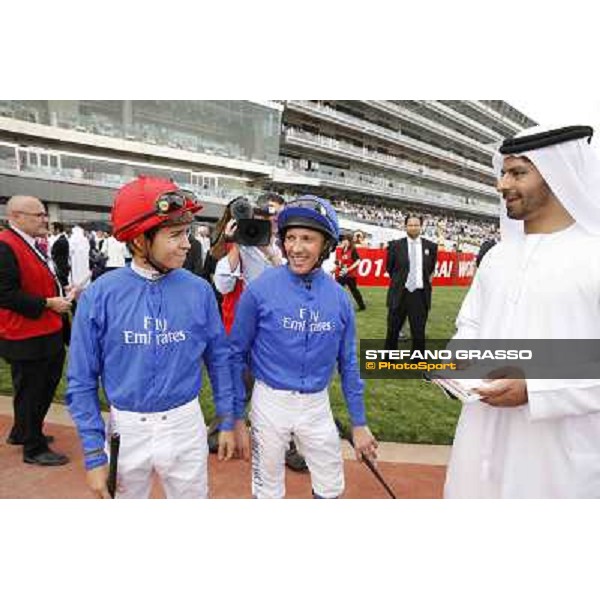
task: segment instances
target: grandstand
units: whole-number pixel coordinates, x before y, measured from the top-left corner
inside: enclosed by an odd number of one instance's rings
[[[230,198],[270,188],[288,196],[309,192],[331,197],[342,212],[349,207],[348,220],[363,206],[365,213],[385,213],[387,226],[398,227],[398,218],[408,210],[436,217],[458,219],[467,224],[497,222],[499,198],[495,190],[491,159],[495,143],[535,122],[504,101],[370,101],[310,100],[268,101],[60,101],[0,100],[0,196],[7,197],[16,193],[35,194],[47,202],[51,220],[74,221],[107,219],[115,188],[139,173],[167,176],[200,194],[206,206],[203,215],[215,217]],[[367,218],[363,222],[378,225],[377,219]]]

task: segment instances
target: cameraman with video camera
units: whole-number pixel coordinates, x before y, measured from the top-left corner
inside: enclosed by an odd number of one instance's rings
[[[282,265],[283,258],[277,234],[277,216],[285,206],[284,198],[274,192],[266,192],[259,196],[255,204],[244,197],[238,197],[230,202],[216,227],[216,240],[211,250],[211,254],[217,261],[214,278],[215,287],[222,295],[222,315],[225,328],[229,335],[233,323],[237,304],[245,286],[253,281],[269,267]],[[235,430],[238,448],[242,458],[249,459],[250,447],[249,437],[243,420],[237,420]],[[286,456],[286,464],[294,470],[302,472],[307,470],[306,463],[292,442]],[[245,384],[250,394],[254,383],[249,373]],[[215,438],[208,441],[214,447]]]
[[[215,228],[214,240],[210,252],[210,260],[216,262],[213,279],[214,288],[222,295],[221,304],[221,313],[225,329],[228,335],[233,324],[237,304],[245,285],[258,277],[265,269],[282,264],[282,255],[276,240],[276,221],[277,211],[270,208],[270,194],[262,194],[255,205],[248,198],[241,196],[234,198],[227,206]],[[250,446],[244,422],[236,422],[236,438],[240,440],[239,450],[243,458],[249,458]],[[209,436],[209,447],[213,453],[216,448],[216,436]],[[247,382],[248,390],[252,389],[253,383],[249,378]],[[285,201],[279,196],[282,206]]]
[[[245,197],[238,197],[230,202],[217,228],[219,233],[215,245],[211,251],[217,260],[214,278],[215,287],[223,296],[223,319],[226,331],[229,332],[233,322],[236,304],[245,284],[254,280],[267,268],[280,265],[282,261],[282,254],[276,242],[273,222],[267,203],[263,201],[255,205]]]

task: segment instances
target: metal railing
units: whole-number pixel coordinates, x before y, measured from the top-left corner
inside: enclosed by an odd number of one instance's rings
[[[435,205],[441,207],[457,209],[484,215],[497,216],[499,208],[499,196],[495,197],[496,203],[479,202],[475,199],[430,189],[425,187],[368,173],[347,170],[330,167],[306,169],[305,161],[294,159],[286,159],[280,162],[280,166],[294,172],[317,179],[320,184],[339,189],[377,195],[397,199]]]
[[[286,142],[307,142],[330,150],[336,154],[345,153],[358,160],[387,168],[393,169],[406,174],[428,179],[468,191],[481,194],[491,198],[497,198],[493,187],[453,175],[440,170],[432,169],[391,155],[385,154],[363,147],[359,147],[350,143],[326,136],[313,134],[301,129],[287,128],[284,133]]]
[[[336,110],[327,105],[308,101],[295,100],[287,102],[287,106],[304,111],[315,116],[321,116],[335,123],[342,124],[378,137],[401,147],[407,148],[437,158],[490,177],[494,176],[490,161],[490,167],[448,151],[405,135],[401,131],[397,132]]]
[[[418,101],[418,103],[439,114],[450,120],[452,120],[486,137],[489,141],[481,143],[493,143],[503,139],[503,135],[465,115],[435,100],[430,101]]]
[[[493,151],[490,147],[471,138],[433,121],[406,108],[385,100],[378,100],[376,101],[366,101],[367,105],[386,111],[397,117],[401,117],[414,123],[431,132],[456,142],[460,143],[465,147],[471,150],[477,150],[483,156],[490,159]]]

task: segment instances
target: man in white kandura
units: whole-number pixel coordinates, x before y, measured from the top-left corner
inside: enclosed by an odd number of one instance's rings
[[[493,160],[507,213],[501,217],[502,241],[490,250],[477,273],[458,316],[456,338],[485,340],[504,339],[600,339],[600,160],[589,144],[593,131],[591,127],[576,126],[557,129],[531,128],[504,142]],[[478,389],[482,401],[463,405],[444,488],[446,498],[563,498],[600,497],[600,379],[564,379],[496,379]]]

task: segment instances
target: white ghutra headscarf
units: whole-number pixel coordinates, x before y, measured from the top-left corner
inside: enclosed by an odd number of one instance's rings
[[[514,138],[515,152],[497,150],[493,156],[493,166],[497,177],[500,178],[505,156],[526,157],[534,164],[556,197],[577,223],[584,229],[594,235],[600,235],[600,157],[589,142],[592,134],[591,127],[589,135],[561,142],[560,132],[570,129],[575,131],[576,127],[559,129],[537,126],[518,133]],[[500,226],[503,239],[512,239],[524,235],[524,222],[508,218],[504,203],[501,208]],[[532,143],[522,145],[528,149],[518,150],[518,139],[531,137]],[[535,139],[539,139],[543,147],[531,148],[536,145]],[[551,142],[554,132],[557,142]]]

